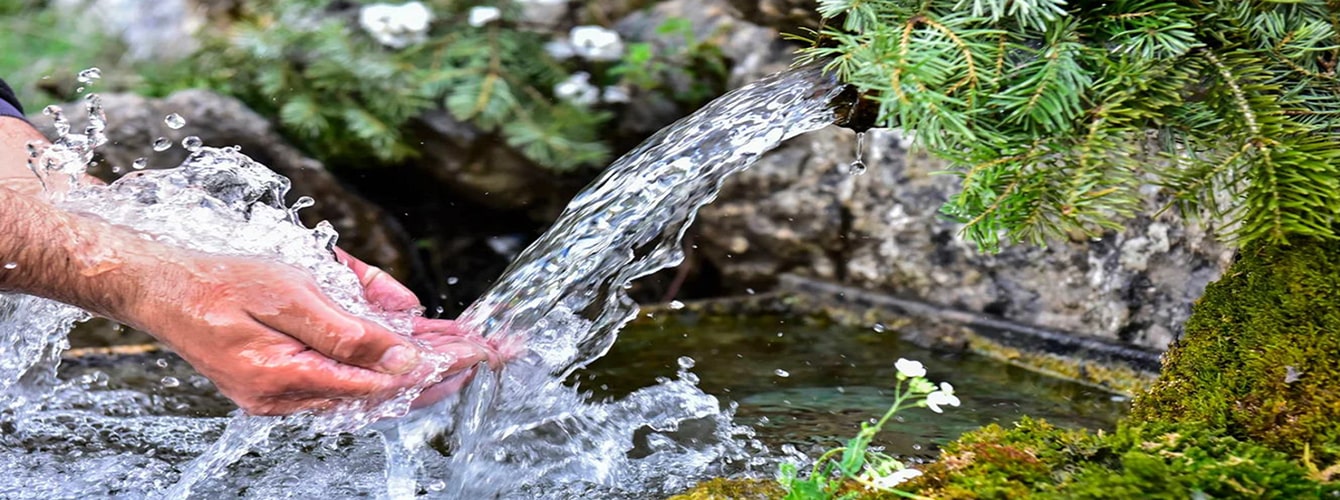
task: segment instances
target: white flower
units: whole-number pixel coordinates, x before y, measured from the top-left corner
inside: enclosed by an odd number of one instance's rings
[[[960,405],[960,400],[954,395],[953,386],[946,382],[940,383],[940,390],[932,392],[928,394],[925,401],[928,408],[937,413],[942,413],[941,405],[957,407]]]
[[[927,374],[925,367],[920,361],[908,360],[904,358],[899,358],[895,363],[898,374],[904,377],[911,378],[923,377]]]
[[[623,42],[617,32],[599,26],[587,25],[572,28],[569,35],[570,41],[576,54],[581,57],[593,61],[612,61],[623,57],[624,47]]]
[[[501,18],[501,12],[497,7],[489,6],[476,6],[471,9],[468,14],[468,24],[473,27],[481,27],[491,22]]]
[[[589,82],[591,76],[585,72],[578,72],[554,86],[554,96],[578,106],[589,106],[595,103],[599,98],[600,90]]]
[[[601,99],[603,102],[610,103],[625,103],[630,102],[631,98],[627,89],[620,86],[608,86],[603,88]]]
[[[891,489],[897,485],[922,475],[922,472],[916,469],[908,468],[904,468],[885,475],[874,478],[873,485],[879,488],[886,489]]]
[[[414,1],[399,5],[380,3],[364,5],[359,14],[359,22],[361,27],[378,42],[391,48],[402,48],[426,40],[426,32],[433,17],[431,12],[422,2]]]

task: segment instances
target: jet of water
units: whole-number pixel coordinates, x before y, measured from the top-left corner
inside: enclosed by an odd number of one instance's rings
[[[322,485],[348,479],[349,473],[306,474],[304,484],[288,484],[281,476],[310,464],[310,443],[323,440],[320,434],[341,431],[364,437],[370,428],[380,435],[384,492],[392,498],[414,497],[425,483],[432,494],[455,498],[645,495],[672,492],[700,478],[749,468],[752,454],[762,451],[749,428],[733,424],[731,410],[696,387],[697,379],[684,364],[676,379],[665,379],[618,401],[595,401],[565,380],[575,371],[603,355],[615,341],[618,330],[638,312],[625,290],[634,279],[682,262],[681,239],[699,207],[713,200],[724,181],[788,138],[832,123],[839,84],[813,68],[779,74],[725,95],[659,133],[609,167],[606,172],[571,203],[549,231],[520,255],[500,280],[458,319],[468,328],[523,349],[504,366],[481,370],[457,396],[399,419],[423,387],[412,388],[389,402],[355,406],[331,413],[283,418],[234,417],[220,439],[183,467],[176,484],[160,493],[169,498],[229,491],[225,471],[252,450],[263,449],[258,476],[236,479],[250,491],[264,491],[267,484],[285,484],[289,494],[320,493]],[[140,171],[108,187],[78,186],[77,179],[102,131],[101,113],[91,110],[98,124],[82,138],[69,133],[38,160],[38,173],[46,178],[67,176],[77,186],[60,197],[61,206],[153,234],[161,241],[218,254],[264,256],[310,270],[326,293],[350,312],[379,321],[396,331],[409,332],[409,317],[384,315],[365,303],[354,275],[329,257],[336,235],[328,224],[304,228],[283,201],[289,182],[235,150],[197,147],[182,168],[164,171]],[[33,392],[12,390],[37,373],[52,381],[64,331],[82,312],[25,296],[0,300],[0,335],[21,347],[0,356],[0,388],[12,406],[24,407]],[[368,440],[356,438],[347,453],[351,470],[366,465]],[[156,490],[158,485],[122,484],[122,489]],[[54,320],[33,326],[34,317]]]

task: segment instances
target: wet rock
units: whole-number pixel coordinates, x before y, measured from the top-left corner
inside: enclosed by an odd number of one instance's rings
[[[237,4],[238,0],[160,0],[149,2],[134,0],[55,0],[55,4],[87,25],[119,39],[126,46],[125,56],[132,60],[161,62],[185,58],[198,48],[199,44],[194,37],[212,18],[226,17],[225,13]]]
[[[937,210],[958,185],[956,176],[934,174],[945,167],[940,163],[918,155],[907,155],[894,132],[877,130],[868,134],[865,160],[870,168],[863,176],[850,175],[848,165],[855,156],[854,133],[833,126],[791,141],[764,157],[757,165],[728,181],[718,201],[703,209],[698,223],[700,252],[722,273],[724,282],[735,289],[767,287],[782,273],[792,273],[914,297],[937,304],[992,314],[1049,328],[1091,334],[1162,350],[1178,335],[1194,301],[1231,259],[1231,251],[1198,226],[1188,226],[1172,213],[1132,220],[1127,231],[1092,241],[1058,241],[1045,248],[1013,244],[998,254],[984,254],[958,236],[961,225],[942,217]],[[1152,201],[1145,213],[1154,213],[1160,206]]]
[[[816,29],[821,26],[820,17],[817,11],[818,4],[817,0],[730,0],[730,6],[737,10],[742,18],[757,24],[778,29],[788,33],[800,33],[802,28]]]
[[[420,157],[412,161],[413,166],[427,172],[455,195],[494,210],[527,212],[536,220],[553,220],[588,178],[581,175],[562,175],[533,163],[494,135],[481,132],[471,124],[460,122],[443,110],[427,112],[415,121],[411,129],[420,142]]]
[[[408,244],[394,220],[383,210],[342,185],[322,164],[289,145],[266,120],[235,99],[204,90],[184,90],[159,100],[130,94],[105,94],[102,98],[108,121],[108,144],[98,149],[98,165],[91,171],[108,181],[130,171],[136,159],[144,158],[147,168],[171,168],[181,163],[188,153],[180,144],[187,136],[197,136],[208,146],[240,146],[244,153],[292,180],[289,203],[301,196],[311,196],[317,205],[301,212],[303,221],[309,225],[327,219],[341,234],[340,245],[352,254],[382,268],[400,278],[407,276],[411,267],[411,257],[406,250]],[[76,128],[87,121],[87,114],[81,102],[62,106]],[[163,119],[172,112],[181,115],[187,124],[179,129],[171,129]],[[150,145],[159,137],[169,139],[174,146],[164,152],[155,152]],[[48,119],[37,117],[34,121],[49,137],[55,135]]]

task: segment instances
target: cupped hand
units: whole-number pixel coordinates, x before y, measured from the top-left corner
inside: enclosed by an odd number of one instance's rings
[[[474,350],[480,357],[474,359],[487,362],[489,367],[498,368],[511,355],[496,348],[492,344],[475,333],[467,332],[456,321],[414,317],[412,337],[434,353],[462,353]],[[350,268],[355,274],[364,288],[364,296],[371,303],[386,311],[399,312],[423,308],[418,299],[409,289],[378,268],[368,265],[337,247],[335,253],[337,260]],[[423,391],[412,404],[413,408],[425,407],[441,400],[457,392],[470,381],[475,372],[474,365],[457,371],[449,370],[441,380]]]
[[[327,298],[306,272],[280,263],[256,259],[181,252],[163,257],[155,276],[141,284],[139,308],[132,314],[130,323],[162,339],[246,412],[258,415],[279,415],[330,408],[347,400],[385,400],[435,374],[421,361],[426,355],[420,344],[374,323],[351,315]],[[490,356],[488,348],[463,341],[433,346],[436,352],[453,359],[439,377],[465,370]],[[417,307],[417,299],[411,305],[398,291],[382,297],[380,290],[391,290],[390,285],[374,276],[365,282],[370,298],[381,297],[383,307]]]

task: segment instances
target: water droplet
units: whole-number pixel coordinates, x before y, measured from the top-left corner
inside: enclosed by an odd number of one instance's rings
[[[779,331],[778,333],[777,331],[777,337],[782,338],[780,337],[784,337],[784,333]]]
[[[859,160],[854,160],[849,166],[849,174],[856,176],[862,175],[866,172],[867,168],[864,162]]]
[[[447,278],[446,283],[449,285],[455,285],[459,283],[459,278],[454,276],[453,276]]]
[[[881,323],[876,323],[872,326],[872,330],[876,332],[877,333],[882,333],[886,331],[886,326]]]
[[[918,450],[918,451],[923,449],[922,445],[918,444],[913,444],[912,447],[913,450]]]
[[[294,212],[315,205],[315,201],[312,197],[308,196],[301,196],[292,204],[291,208]]]
[[[677,359],[678,366],[685,371],[694,367],[696,363],[694,359],[690,357],[686,356],[682,356]]]
[[[162,378],[160,382],[163,387],[173,388],[180,386],[180,381],[174,377],[168,376]]]
[[[165,137],[159,137],[153,141],[152,146],[153,150],[159,152],[165,151],[172,146],[172,141]]]
[[[166,359],[161,358],[157,360],[156,360],[155,364],[160,368],[166,368],[170,365]]]
[[[186,123],[185,119],[177,113],[171,113],[164,118],[164,122],[169,128],[174,130],[181,129]]]
[[[203,144],[202,140],[197,136],[187,136],[181,141],[182,146],[189,151],[196,152],[202,148]]]
[[[686,306],[683,302],[676,300],[672,300],[667,306],[672,310],[679,310],[684,308]]]
[[[132,168],[138,170],[143,169],[147,167],[147,159],[143,157],[135,159],[132,163]]]
[[[82,93],[85,89],[85,87],[83,86],[77,86],[75,90],[76,93]]]
[[[434,492],[440,492],[446,489],[447,485],[444,481],[439,480],[434,482],[427,485],[427,490]]]
[[[790,373],[788,371],[781,369],[776,369],[774,372],[776,376],[780,377],[785,378],[790,376]]]
[[[750,288],[746,288],[746,293],[749,295],[753,295],[756,293],[754,289]]]
[[[92,67],[79,72],[77,76],[77,82],[88,84],[100,79],[102,77],[100,68]]]
[[[867,169],[865,162],[863,161],[865,132],[861,132],[856,134],[856,146],[855,157],[849,166],[849,173],[854,176],[858,176],[864,174]]]
[[[3,265],[4,269],[9,270],[11,270],[17,268],[18,266],[17,262],[8,262]]]

